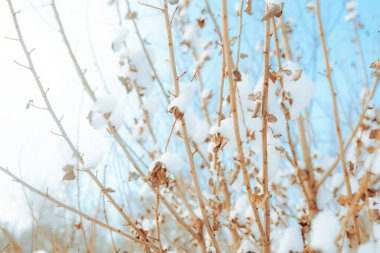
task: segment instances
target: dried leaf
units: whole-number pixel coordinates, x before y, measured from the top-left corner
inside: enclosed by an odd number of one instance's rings
[[[241,74],[239,70],[234,70],[233,73],[234,80],[235,82],[242,81]]]
[[[231,186],[235,181],[238,175],[239,171],[240,170],[230,170],[228,173],[228,181]]]
[[[279,71],[279,73],[284,74],[288,75],[286,76],[291,76],[292,75],[292,71],[288,69],[284,69],[282,67]]]
[[[205,25],[205,18],[201,18],[197,19],[198,26],[199,25],[202,29]]]
[[[246,7],[244,11],[249,15],[251,16],[253,14],[252,11],[252,0],[246,0]]]
[[[255,109],[251,117],[254,118],[256,118],[257,117],[259,112],[260,112],[261,107],[261,103],[259,101],[256,105]]]
[[[277,122],[277,118],[272,114],[268,114],[267,117],[268,122],[273,123]]]
[[[291,80],[292,81],[298,81],[300,78],[302,74],[302,70],[296,70]]]
[[[115,191],[113,188],[109,187],[108,188],[107,186],[106,191],[110,193],[114,193]]]
[[[166,184],[166,186],[169,182],[169,178],[167,176],[166,169],[163,163],[159,162],[156,162],[153,169],[152,170],[149,174],[148,176],[148,180],[151,182],[154,187],[158,187],[158,186]]]
[[[261,91],[257,91],[259,92],[253,93],[248,95],[248,99],[254,101],[255,101],[261,98]]]
[[[349,201],[348,197],[344,195],[340,195],[338,198],[338,200],[337,200],[339,204],[343,206],[347,205]]]
[[[371,68],[375,69],[380,70],[380,60],[379,59],[375,60],[375,61],[371,63],[370,68]]]
[[[268,6],[268,10],[264,16],[262,17],[261,21],[265,21],[270,19],[276,16],[276,17],[280,17],[282,15],[282,11],[284,4],[285,3],[277,4],[273,3],[269,3]]]
[[[111,112],[106,112],[108,113],[104,113],[103,115],[106,120],[108,120],[110,118],[111,114]]]
[[[241,59],[244,59],[248,57],[248,55],[244,53],[241,53],[240,56]]]
[[[82,228],[82,223],[77,223],[73,225],[75,226],[75,228],[79,230],[80,229]]]
[[[281,153],[284,153],[285,151],[285,149],[284,148],[280,146],[276,146],[275,149]]]
[[[276,72],[269,71],[268,74],[269,77],[273,83],[275,83],[277,79],[278,76]]]
[[[74,170],[70,170],[66,172],[63,178],[63,180],[67,180],[70,181],[75,179],[76,177]]]
[[[369,137],[369,139],[371,139],[380,140],[380,129],[373,129],[375,130],[371,130]]]
[[[140,175],[134,172],[130,172],[129,174],[129,178],[128,181],[136,181],[140,176]]]

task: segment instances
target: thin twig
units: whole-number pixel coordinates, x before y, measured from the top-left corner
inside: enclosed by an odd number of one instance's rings
[[[332,79],[330,63],[324,33],[322,21],[320,13],[320,1],[316,0],[316,10],[315,10],[318,23],[319,30],[325,63],[327,78],[332,96],[333,104],[333,112],[336,130],[338,138],[339,146],[339,155],[342,165],[344,173],[344,177],[347,191],[348,198],[351,203],[352,199],[352,194],[351,185],[350,181],[347,167],[345,159],[344,145],[342,135],[339,118],[336,94],[333,84]],[[355,233],[357,240],[359,246],[361,242],[359,231],[359,226],[356,217],[353,217],[354,221],[354,227]]]
[[[268,144],[267,139],[268,111],[268,99],[269,77],[269,61],[270,39],[270,20],[265,20],[265,38],[263,55],[264,59],[264,73],[262,97],[262,132],[261,130],[262,138],[262,179],[264,194],[265,198],[264,209],[265,230],[266,238],[266,242],[264,245],[264,253],[270,253],[270,196],[268,184]],[[268,8],[266,5],[266,13],[268,12]]]
[[[0,167],[0,171],[1,171],[9,176],[16,182],[20,184],[32,192],[52,202],[58,206],[78,215],[85,219],[89,220],[90,222],[98,225],[114,232],[125,237],[134,242],[150,247],[156,251],[160,250],[159,249],[151,243],[138,239],[133,236],[126,233],[119,229],[117,229],[102,222],[86,214],[79,211],[74,208],[67,205],[59,201],[52,197],[48,194],[42,192],[30,185],[25,182],[16,176],[8,170],[2,167]]]
[[[183,139],[185,145],[186,151],[190,165],[191,173],[196,191],[204,223],[213,245],[218,253],[220,252],[217,241],[214,234],[209,222],[200,186],[193,156],[190,145],[185,119],[183,116],[180,121],[181,121],[181,127]],[[164,15],[167,34],[170,62],[174,84],[175,92],[175,96],[178,97],[180,93],[179,86],[178,78],[173,47],[172,36],[169,18],[168,11],[168,7],[167,0],[163,0],[164,4]]]
[[[231,102],[231,112],[233,117],[234,127],[234,132],[237,145],[238,158],[243,175],[244,180],[244,184],[246,188],[248,196],[255,218],[261,237],[264,246],[268,244],[266,235],[263,227],[261,222],[257,206],[255,202],[252,190],[250,185],[248,173],[246,167],[245,159],[240,136],[238,118],[236,106],[236,100],[234,82],[232,74],[233,68],[232,58],[228,33],[227,7],[226,0],[222,0],[222,5],[223,43],[223,57],[225,57],[227,65],[227,74],[230,86],[229,91]]]

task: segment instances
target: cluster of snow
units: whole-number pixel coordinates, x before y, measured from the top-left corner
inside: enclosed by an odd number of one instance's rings
[[[195,90],[195,86],[191,83],[183,83],[185,84],[180,84],[180,93],[178,97],[177,97],[173,100],[172,101],[169,106],[168,109],[169,110],[174,107],[177,107],[181,112],[185,113],[187,109],[191,103],[192,102]]]
[[[312,99],[314,95],[315,91],[315,87],[312,81],[302,69],[295,63],[291,61],[287,61],[283,68],[283,69],[291,71],[291,75],[283,74],[284,86],[285,91],[290,93],[292,100],[292,104],[289,106],[291,118],[294,119],[306,108]]]
[[[338,236],[340,229],[340,223],[338,218],[334,214],[327,210],[328,211],[322,211],[318,213],[316,217],[312,220],[310,236],[310,246],[323,252],[337,252],[337,246],[335,242]]]
[[[193,110],[187,110],[185,119],[187,127],[188,133],[191,139],[197,143],[203,143],[206,138],[207,138],[208,134],[208,125],[206,121],[197,115],[196,114]]]
[[[140,92],[142,91],[146,93],[152,90],[153,86],[152,84],[154,83],[147,58],[142,48],[126,48],[125,56],[128,60],[128,64],[125,65],[125,70],[122,74],[130,78],[132,82],[136,82],[140,88]],[[152,61],[155,60],[153,51],[147,46],[147,50]]]
[[[317,201],[317,205],[320,210],[323,210],[328,203],[333,199],[333,195],[332,192],[327,189],[325,189],[327,188],[323,185],[318,188],[316,203]]]
[[[346,3],[346,8],[348,12],[348,13],[345,17],[345,21],[349,22],[355,20],[357,17],[357,3],[354,1],[350,1]]]
[[[159,160],[159,161],[163,163],[167,169],[167,170],[173,174],[177,174],[181,173],[181,171],[185,166],[185,162],[178,154],[166,152],[166,153],[163,154]]]
[[[120,51],[123,45],[123,44],[127,38],[128,34],[129,34],[129,30],[125,27],[120,27],[118,31],[117,31],[115,35],[112,43],[112,47],[113,51],[117,52]]]
[[[102,90],[95,91],[96,101],[92,107],[89,117],[90,124],[96,129],[102,128],[107,125],[107,122],[110,122],[114,127],[119,128],[123,124],[125,117],[124,112],[124,108],[123,103],[117,103],[113,96],[109,94]]]
[[[287,227],[283,232],[283,234],[281,238],[279,248],[277,252],[279,253],[298,252],[302,252],[304,247],[301,231],[301,227]]]

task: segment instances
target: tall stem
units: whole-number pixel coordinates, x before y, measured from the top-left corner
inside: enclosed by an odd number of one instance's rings
[[[264,245],[264,252],[270,252],[270,207],[269,203],[270,201],[270,197],[268,183],[268,152],[267,148],[268,144],[267,135],[267,130],[268,118],[267,120],[268,112],[268,97],[269,75],[269,61],[270,39],[270,19],[265,21],[265,39],[263,55],[264,59],[264,74],[262,104],[262,166],[262,179],[264,191],[265,200],[264,207],[265,229],[266,234],[268,243]],[[268,7],[266,7],[266,12],[268,11]]]
[[[333,112],[336,130],[338,138],[339,146],[339,154],[343,169],[344,173],[344,177],[345,181],[348,198],[351,204],[352,198],[352,193],[350,181],[346,163],[345,158],[344,145],[342,135],[339,118],[337,103],[337,95],[333,85],[331,71],[329,57],[327,49],[323,27],[322,21],[320,13],[320,1],[316,0],[316,15],[318,23],[321,42],[324,56],[327,78],[332,96],[333,104]],[[354,223],[355,232],[358,244],[360,245],[360,241],[359,228],[358,223],[356,217],[353,217]]]
[[[191,150],[190,142],[186,126],[185,117],[180,118],[181,124],[181,131],[186,150],[187,156],[190,164],[191,174],[193,179],[196,192],[202,215],[205,226],[211,240],[211,241],[217,252],[220,252],[214,233],[210,225],[202,194],[195,165],[193,154]],[[176,66],[173,45],[171,29],[171,22],[169,21],[168,8],[167,0],[164,0],[164,6],[163,11],[164,15],[167,34],[168,41],[168,45],[170,61],[171,68],[174,81],[175,95],[177,97],[180,95],[179,82]]]
[[[243,175],[244,180],[244,184],[246,188],[251,207],[254,213],[255,218],[261,237],[261,239],[265,249],[269,249],[269,242],[263,227],[259,214],[257,206],[255,202],[253,193],[250,185],[249,176],[247,171],[243,149],[239,129],[239,125],[237,112],[236,99],[235,90],[236,92],[234,81],[232,74],[233,70],[232,54],[230,48],[230,44],[228,32],[227,5],[226,0],[222,0],[222,20],[223,50],[224,56],[226,60],[227,66],[227,74],[229,82],[229,91],[231,102],[231,112],[233,117],[234,127],[234,132],[237,145],[238,157],[239,162]]]

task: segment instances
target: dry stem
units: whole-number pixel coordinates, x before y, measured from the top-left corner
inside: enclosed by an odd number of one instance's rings
[[[213,245],[218,253],[220,252],[217,241],[216,241],[214,233],[210,225],[205,207],[203,198],[198,179],[197,173],[193,156],[191,149],[185,121],[184,116],[181,120],[181,130],[183,138],[184,143],[186,148],[186,151],[190,165],[191,173],[196,191],[204,223]],[[178,97],[180,93],[179,87],[179,83],[175,60],[173,45],[171,30],[171,24],[169,20],[167,1],[168,0],[164,0],[164,7],[163,11],[164,15],[167,33],[170,62],[173,78],[174,80],[175,96]]]
[[[268,118],[267,120],[268,112],[268,98],[269,76],[269,61],[270,39],[270,20],[265,20],[265,39],[263,55],[264,59],[264,72],[262,104],[262,152],[262,171],[263,173],[262,180],[265,199],[264,207],[265,229],[267,243],[264,246],[264,252],[270,252],[270,195],[268,187],[268,153],[267,146],[268,148],[267,136],[267,132]],[[268,12],[268,7],[266,7],[266,12]]]
[[[82,217],[83,218],[89,220],[90,222],[98,225],[114,232],[127,238],[132,241],[149,247],[158,252],[158,248],[151,243],[138,239],[133,236],[126,233],[120,230],[106,224],[94,218],[89,216],[86,214],[79,211],[74,208],[67,205],[59,201],[52,197],[47,193],[44,193],[23,181],[8,170],[0,166],[0,170],[9,176],[15,181],[31,191],[32,192],[52,202],[58,206],[63,208]]]
[[[345,158],[344,146],[341,129],[339,119],[337,103],[336,94],[332,81],[331,71],[328,53],[324,34],[322,21],[320,13],[320,1],[316,0],[316,13],[319,29],[320,37],[324,55],[325,63],[327,78],[332,96],[333,104],[333,110],[334,118],[339,144],[339,153],[340,158],[343,168],[346,187],[349,201],[352,202],[352,194],[350,181],[346,163]],[[359,228],[356,217],[354,217],[354,226],[358,244],[360,245],[360,241]]]
[[[238,153],[238,158],[243,175],[245,185],[250,203],[255,216],[255,220],[259,229],[261,237],[264,247],[269,244],[268,239],[265,232],[261,222],[257,206],[255,202],[252,190],[250,185],[249,178],[246,167],[245,159],[241,140],[239,131],[238,118],[236,106],[236,100],[234,82],[232,74],[233,66],[228,33],[227,7],[226,0],[222,0],[222,5],[223,43],[223,51],[224,55],[227,65],[227,73],[230,87],[229,90],[231,102],[231,112],[233,117],[234,125],[234,130]]]

